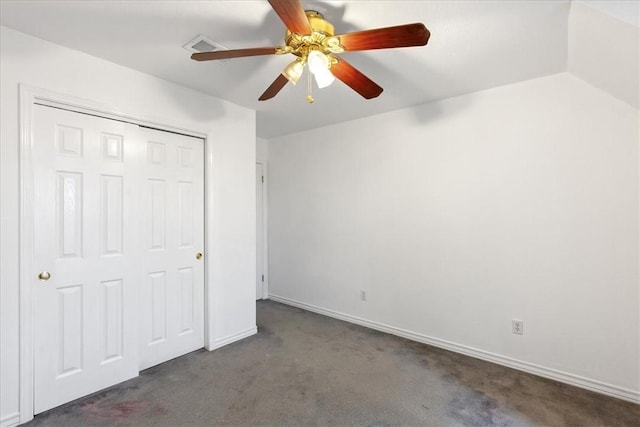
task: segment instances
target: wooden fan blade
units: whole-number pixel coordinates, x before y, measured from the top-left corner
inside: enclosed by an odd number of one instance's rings
[[[262,47],[260,48],[254,48],[229,50],[210,52],[205,52],[195,53],[191,55],[191,59],[198,61],[202,61],[226,59],[241,57],[267,55],[276,54],[276,47]]]
[[[304,10],[299,0],[268,0],[274,10],[278,15],[285,25],[291,32],[305,35],[306,34],[312,34],[312,29]]]
[[[416,23],[403,25],[362,31],[349,33],[338,36],[346,51],[356,51],[391,48],[418,46],[426,45],[430,37],[430,33],[422,23]]]
[[[262,101],[270,99],[277,95],[282,88],[288,83],[288,79],[283,75],[279,74],[277,78],[274,81],[259,98],[259,101]]]
[[[384,89],[378,85],[342,58],[338,58],[338,62],[332,65],[330,69],[334,76],[346,84],[362,96],[367,99],[375,98],[381,94]]]

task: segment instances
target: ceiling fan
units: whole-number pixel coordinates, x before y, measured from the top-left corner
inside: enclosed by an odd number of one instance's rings
[[[268,0],[274,10],[286,26],[285,46],[252,48],[210,52],[193,53],[191,58],[198,61],[203,61],[276,54],[292,54],[296,56],[295,60],[288,65],[259,98],[260,101],[271,99],[290,81],[295,85],[303,75],[305,65],[308,65],[309,75],[307,101],[312,103],[310,74],[314,75],[318,88],[326,87],[337,78],[366,99],[374,98],[380,95],[384,89],[336,54],[347,52],[426,45],[431,34],[422,23],[416,23],[335,35],[333,25],[324,19],[319,12],[303,9],[300,0]]]

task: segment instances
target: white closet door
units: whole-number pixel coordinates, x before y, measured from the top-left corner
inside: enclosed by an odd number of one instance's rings
[[[144,236],[144,278],[142,282],[139,316],[141,328],[140,343],[140,369],[146,368],[200,348],[204,346],[204,257],[204,192],[204,145],[201,139],[143,128],[146,162],[142,170],[144,175],[144,207],[139,213],[144,221],[143,231]]]
[[[136,236],[139,226],[135,204],[140,195],[136,168],[140,145],[137,126],[53,108],[35,105],[34,110],[34,170],[35,198],[34,227],[35,245],[33,300],[35,349],[34,366],[35,414],[138,375],[137,290],[141,277],[139,243]]]

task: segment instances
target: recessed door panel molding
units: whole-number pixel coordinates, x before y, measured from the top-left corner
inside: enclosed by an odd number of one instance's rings
[[[72,375],[82,371],[83,361],[83,304],[82,285],[77,285],[73,286],[63,287],[58,289],[58,319],[57,317],[59,340],[58,356],[59,364],[57,378]]]
[[[60,124],[56,124],[56,140],[57,152],[59,155],[79,157],[82,157],[83,151],[83,129],[75,127],[67,126]]]
[[[166,316],[167,312],[166,287],[166,272],[155,272],[148,275],[150,279],[151,309],[150,315],[151,325],[151,334],[149,344],[156,344],[165,340],[166,338]]]
[[[103,355],[102,364],[109,363],[122,358],[123,339],[124,335],[123,324],[123,283],[122,279],[101,282],[103,289],[102,296],[102,301],[103,343]]]
[[[77,172],[69,172],[59,171],[57,174],[57,194],[56,198],[57,212],[57,218],[56,225],[58,240],[58,253],[60,258],[78,257],[82,257],[83,225],[83,220],[82,174]]]
[[[165,200],[166,188],[166,184],[165,180],[159,179],[148,179],[147,183],[148,199],[148,218],[147,225],[149,229],[148,236],[148,249],[153,250],[161,250],[165,248],[166,216],[166,204]]]
[[[158,142],[149,141],[147,145],[148,159],[148,165],[158,167],[164,167],[166,163],[166,147],[164,143]]]
[[[101,208],[102,228],[102,251],[103,255],[115,255],[122,254],[123,234],[123,224],[124,220],[123,215],[123,178],[120,176],[101,175],[101,180],[102,202]]]
[[[101,135],[102,145],[102,156],[104,160],[115,162],[123,162],[123,135],[117,135],[104,133]]]
[[[181,326],[179,334],[189,333],[193,332],[194,316],[194,293],[193,268],[182,268],[178,270],[179,274],[179,281],[180,307],[180,312]]]
[[[193,198],[193,182],[178,182],[178,214],[179,236],[179,246],[182,248],[193,248],[193,238],[194,218],[193,211],[194,207]]]
[[[181,168],[191,168],[193,165],[193,149],[190,147],[184,147],[180,146],[178,149],[178,159],[179,159],[178,163]]]

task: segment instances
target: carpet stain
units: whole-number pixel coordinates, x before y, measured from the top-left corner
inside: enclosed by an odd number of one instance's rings
[[[498,402],[485,396],[483,393],[477,392],[470,392],[472,393],[458,394],[448,403],[448,415],[460,423],[466,426],[507,426],[511,424],[508,415],[502,412]]]
[[[137,417],[144,413],[153,412],[157,414],[165,411],[161,408],[155,407],[146,401],[140,400],[128,400],[119,402],[109,403],[96,399],[92,399],[79,405],[79,409],[83,416],[90,418],[107,419],[115,423],[120,423],[126,421],[132,417]]]

